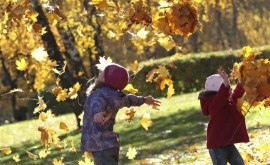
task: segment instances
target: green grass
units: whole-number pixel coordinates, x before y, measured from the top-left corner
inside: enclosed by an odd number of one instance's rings
[[[120,164],[152,164],[156,163],[167,164],[194,164],[194,162],[202,162],[206,164],[211,164],[209,156],[205,146],[206,136],[206,125],[208,121],[208,117],[204,117],[201,113],[199,102],[197,99],[197,93],[191,93],[172,97],[170,100],[166,99],[160,99],[162,102],[162,109],[158,111],[152,109],[146,105],[139,107],[135,107],[136,113],[134,118],[129,125],[127,118],[124,114],[125,109],[120,110],[117,116],[117,123],[114,130],[120,134],[121,147],[120,152]],[[6,147],[11,147],[12,153],[8,155],[0,152],[0,165],[5,164],[16,164],[12,158],[19,153],[21,160],[18,164],[24,165],[35,164],[51,164],[55,157],[58,161],[62,156],[65,164],[78,164],[78,161],[82,159],[83,152],[79,151],[81,133],[76,130],[75,116],[71,114],[61,116],[56,117],[56,121],[46,123],[45,126],[53,129],[58,133],[60,139],[67,142],[67,147],[60,152],[57,147],[52,146],[51,153],[45,158],[34,160],[30,159],[25,151],[38,155],[41,150],[44,150],[40,141],[40,132],[36,129],[43,123],[39,121],[33,120],[0,126],[0,149]],[[247,116],[247,125],[251,133],[255,130],[269,128],[270,110],[259,111],[257,110],[252,110]],[[140,120],[145,113],[150,113],[153,124],[147,132],[140,126]],[[138,153],[134,160],[128,160],[126,154],[130,146],[135,147]],[[70,133],[66,134],[61,132],[58,127],[60,121],[64,121],[70,129]],[[78,153],[68,152],[71,148],[70,142],[73,140]]]

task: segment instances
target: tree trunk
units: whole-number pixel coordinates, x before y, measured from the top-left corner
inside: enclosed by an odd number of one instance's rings
[[[222,30],[223,29],[222,26],[221,15],[221,11],[219,10],[221,10],[219,6],[218,7],[219,1],[220,0],[216,0],[215,9],[217,24],[218,22],[217,28],[218,36],[219,34],[221,44],[223,49],[226,49],[225,42],[224,43],[224,38]]]
[[[62,56],[60,51],[53,34],[50,29],[48,21],[38,1],[39,0],[34,0],[32,1],[35,11],[39,12],[38,18],[37,16],[38,21],[37,23],[42,25],[42,27],[46,27],[46,31],[48,32],[41,36],[44,44],[44,46],[48,53],[50,59],[53,60],[57,61],[57,68],[59,71],[63,71],[64,61],[65,61]],[[85,97],[83,95],[84,91],[80,91],[79,94],[79,101],[75,100],[68,100],[70,101],[73,108],[73,112],[75,113],[77,121],[77,125],[79,129],[80,126],[80,119],[78,119],[78,117],[82,111],[83,107],[82,106],[82,101],[83,103]],[[68,68],[66,68],[65,72],[59,76],[60,80],[60,84],[63,88],[67,88],[67,89],[71,87],[76,83],[76,79],[73,77]],[[75,59],[76,62],[70,60],[75,63],[77,67],[80,64],[81,60],[77,59],[78,55],[79,54],[76,55],[72,54],[71,56],[69,53],[70,59]],[[69,50],[74,49],[73,47]]]
[[[5,74],[5,76],[3,80],[1,81],[5,82],[2,84],[9,84],[11,88],[11,89],[8,90],[14,89],[17,88],[17,79],[13,80],[12,81],[11,75],[4,62],[4,58],[2,56],[1,58],[2,68]],[[12,97],[11,100],[13,115],[14,120],[16,120],[16,93],[13,93],[11,97]],[[2,53],[0,49],[0,51],[0,56]],[[8,92],[7,90],[5,93]]]
[[[237,25],[238,21],[238,11],[237,6],[235,0],[232,0],[233,12],[233,26],[232,30],[233,34],[232,32],[233,36],[232,35],[233,39],[234,43],[233,41],[233,47],[234,49],[239,48],[238,35],[238,23]]]
[[[90,0],[85,0],[83,1],[85,9],[87,12],[87,16],[88,24],[92,26],[95,30],[94,38],[95,42],[95,46],[98,53],[96,54],[91,51],[91,48],[88,49],[90,61],[91,67],[91,76],[98,75],[98,70],[96,66],[95,66],[98,62],[99,57],[104,56],[104,52],[102,44],[102,41],[100,36],[101,32],[101,27],[96,14],[96,10],[95,6],[89,5]],[[92,19],[93,19],[94,16],[96,20],[96,23],[93,23]]]

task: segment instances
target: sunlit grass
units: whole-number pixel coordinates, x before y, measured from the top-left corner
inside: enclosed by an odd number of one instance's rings
[[[208,117],[204,117],[201,113],[199,102],[197,99],[197,93],[191,93],[172,97],[170,100],[164,98],[159,100],[163,101],[161,110],[157,111],[146,105],[139,107],[133,107],[136,111],[134,118],[129,125],[127,121],[128,117],[123,114],[127,108],[120,110],[117,116],[117,123],[114,130],[120,134],[121,149],[120,150],[120,164],[174,164],[212,164],[206,146],[206,130]],[[79,151],[81,133],[76,131],[76,120],[73,114],[57,116],[55,122],[49,122],[45,126],[55,130],[60,137],[61,141],[67,141],[67,147],[60,152],[57,147],[52,146],[51,153],[45,158],[34,160],[30,159],[25,151],[28,151],[38,155],[40,151],[45,149],[41,146],[40,137],[40,132],[36,129],[43,123],[39,121],[33,120],[0,126],[0,148],[9,147],[12,149],[12,153],[8,155],[0,154],[0,164],[16,164],[11,158],[19,153],[21,160],[19,164],[25,165],[32,164],[51,164],[55,157],[58,161],[62,156],[65,164],[78,164],[78,161],[82,159],[83,152]],[[246,119],[250,134],[253,140],[261,136],[253,131],[261,130],[261,131],[269,129],[270,110],[265,110],[261,111],[255,110],[251,110]],[[150,114],[153,124],[147,132],[140,126],[140,120],[146,112]],[[134,160],[127,160],[126,154],[129,146],[135,147],[138,153]],[[59,125],[60,121],[64,121],[70,129],[70,133],[66,134],[59,130]],[[70,142],[73,140],[78,153],[70,152],[71,147]],[[240,146],[241,152],[244,148]]]

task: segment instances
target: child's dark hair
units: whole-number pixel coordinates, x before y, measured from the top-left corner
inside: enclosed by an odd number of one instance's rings
[[[198,99],[206,98],[212,96],[216,95],[217,93],[217,91],[201,91],[198,96]]]

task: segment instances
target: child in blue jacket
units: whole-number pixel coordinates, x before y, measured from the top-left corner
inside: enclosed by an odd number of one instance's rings
[[[111,165],[118,164],[119,154],[119,134],[113,131],[113,127],[115,123],[115,117],[119,109],[125,107],[136,106],[140,106],[145,103],[151,105],[160,105],[159,101],[150,96],[145,97],[141,96],[137,96],[132,94],[125,95],[122,91],[128,83],[129,77],[127,70],[123,67],[117,64],[111,64],[104,69],[99,75],[96,80],[94,85],[89,88],[88,92],[89,94],[84,105],[84,113],[82,130],[81,145],[81,150],[89,152],[92,152],[93,157],[96,165]]]

